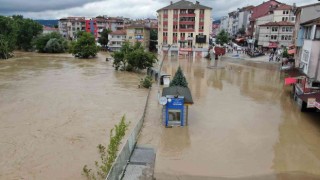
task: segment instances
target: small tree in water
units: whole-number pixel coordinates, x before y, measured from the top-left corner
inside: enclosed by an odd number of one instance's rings
[[[188,87],[188,83],[183,73],[181,68],[180,67],[179,65],[177,72],[176,72],[174,77],[172,81],[170,83],[170,87],[175,86]]]

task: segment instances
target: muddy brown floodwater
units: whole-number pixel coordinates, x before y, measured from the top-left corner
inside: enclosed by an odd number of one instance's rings
[[[112,62],[105,62],[106,54],[99,54],[98,58],[87,60],[74,58],[69,54],[56,55],[25,53],[16,53],[18,57],[0,62],[0,179],[86,179],[81,176],[82,167],[86,164],[94,168],[94,161],[99,159],[96,146],[101,143],[105,145],[109,138],[109,131],[120,119],[122,115],[126,114],[127,120],[131,122],[131,128],[141,118],[148,90],[137,88],[139,80],[139,75],[123,72],[116,72],[112,66]]]
[[[161,107],[156,100],[157,89],[153,88],[150,102],[143,130],[139,140],[138,144],[155,147],[156,149],[155,177],[160,180],[205,179],[233,178],[240,179],[320,179],[320,113],[301,113],[295,103],[290,97],[290,88],[283,85],[283,75],[279,72],[277,64],[256,63],[242,60],[228,59],[219,60],[216,64],[205,59],[189,59],[172,57],[165,60],[163,70],[173,76],[180,64],[188,80],[195,104],[189,107],[189,127],[164,128],[161,124]]]

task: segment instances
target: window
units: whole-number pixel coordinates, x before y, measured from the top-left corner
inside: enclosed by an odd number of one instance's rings
[[[288,17],[282,17],[282,21],[288,21]]]
[[[285,29],[287,28],[283,27],[282,28],[282,32],[285,32]]]
[[[278,27],[272,27],[272,32],[277,32],[278,31]]]
[[[175,22],[178,21],[178,18],[173,18],[174,23]]]
[[[129,36],[129,39],[132,39],[132,36]]]
[[[204,26],[200,26],[199,29],[202,30],[204,29]]]
[[[291,17],[291,21],[295,21],[295,17]]]
[[[200,14],[204,14],[204,9],[201,9],[200,12]]]
[[[185,37],[185,33],[180,33],[181,38],[182,37]]]
[[[165,22],[168,21],[168,18],[163,18],[164,23]]]
[[[307,39],[311,39],[311,34],[312,26],[309,26],[305,28],[305,33],[304,38]]]
[[[167,29],[168,27],[168,25],[163,25],[163,29]]]
[[[283,14],[285,14],[285,11],[283,11]]]
[[[204,22],[204,18],[200,18],[200,22]]]
[[[316,25],[315,38],[314,39],[320,40],[320,25],[318,25],[317,27]]]
[[[266,28],[269,29],[269,27]]]
[[[268,37],[268,35],[265,36]]]
[[[277,35],[271,35],[271,40],[277,40]]]
[[[164,10],[163,12],[164,14],[168,14],[168,10]]]
[[[173,33],[173,37],[177,37],[177,33]]]
[[[117,38],[120,38],[120,36],[117,36]]]
[[[188,33],[188,37],[193,37],[193,33]]]
[[[173,44],[176,44],[177,42],[177,40],[173,40]]]
[[[173,25],[173,29],[178,29],[178,25]]]
[[[281,40],[284,40],[285,38],[283,34],[281,37]]]
[[[174,10],[174,14],[178,14],[178,10]]]
[[[167,32],[163,32],[163,36],[167,36]]]

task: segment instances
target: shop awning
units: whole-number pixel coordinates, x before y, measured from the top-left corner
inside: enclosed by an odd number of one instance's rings
[[[288,50],[288,54],[295,54],[296,53],[296,49],[295,48],[293,49]]]
[[[246,40],[243,38],[237,38],[236,41],[239,42],[244,42]]]
[[[299,98],[303,101],[307,103],[307,107],[310,108],[316,108],[320,109],[320,92],[316,92],[318,93],[311,93],[298,95]]]
[[[292,69],[283,70],[285,71],[282,71],[286,73],[288,77],[296,77],[305,76],[307,75],[303,73],[300,69],[296,68],[290,68]]]
[[[288,77],[290,78],[285,78],[285,85],[289,85],[294,84],[297,82],[297,79],[293,77]]]
[[[277,48],[278,46],[277,42],[269,42],[269,46],[267,47],[272,48]]]

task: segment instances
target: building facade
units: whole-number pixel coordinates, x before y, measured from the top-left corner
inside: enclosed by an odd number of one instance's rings
[[[263,24],[259,26],[259,30],[258,45],[264,48],[273,48],[288,47],[292,44],[293,38],[293,34],[294,24],[290,22],[280,21],[282,22],[270,22]]]
[[[109,37],[109,41],[108,46],[109,47],[111,51],[119,51],[124,41],[126,41],[126,34],[127,34],[125,30],[117,30],[115,31],[114,31],[110,33],[108,39]]]
[[[227,16],[225,16],[220,19],[221,22],[220,23],[219,32],[223,30],[226,30],[224,31],[228,32],[228,27],[229,17]]]
[[[210,30],[212,27],[211,15],[212,13],[212,8],[202,5],[198,2],[194,3],[184,0],[182,0],[175,3],[171,3],[167,6],[158,10],[158,52],[169,51],[170,54],[188,54],[193,55],[197,54],[201,56],[205,56],[208,50],[209,46],[209,42]]]
[[[138,24],[136,25],[131,25],[126,28],[126,40],[132,44],[133,44],[136,42],[141,42],[143,46],[146,50],[149,49],[150,41],[150,27],[148,27],[142,24]]]

